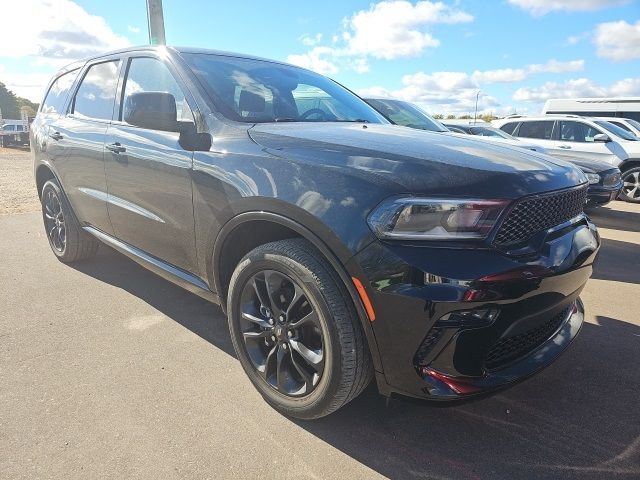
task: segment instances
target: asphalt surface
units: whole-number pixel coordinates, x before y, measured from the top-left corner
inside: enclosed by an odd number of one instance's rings
[[[0,216],[0,479],[179,478],[394,478],[401,479],[574,478],[579,479],[640,478],[640,207],[615,202],[615,210],[605,208],[592,216],[602,228],[603,246],[594,276],[583,293],[588,321],[570,349],[546,371],[496,396],[455,407],[435,407],[424,403],[393,398],[388,407],[372,386],[353,402],[330,417],[313,422],[290,421],[267,406],[249,383],[234,356],[224,316],[219,308],[163,280],[110,249],[102,247],[96,260],[69,267],[59,262],[49,250],[38,212]]]

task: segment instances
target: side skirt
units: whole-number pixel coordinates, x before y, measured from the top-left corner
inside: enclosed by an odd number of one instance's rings
[[[201,297],[218,304],[220,303],[219,297],[213,292],[209,288],[205,282],[200,278],[192,274],[150,255],[145,252],[93,227],[86,226],[82,229],[92,235],[102,242],[106,244],[140,264],[144,267],[171,282]]]

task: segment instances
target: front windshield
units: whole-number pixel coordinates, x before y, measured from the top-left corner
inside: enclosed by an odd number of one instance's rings
[[[448,129],[421,109],[407,102],[397,100],[377,99],[367,99],[367,102],[394,124],[419,129],[438,132],[446,132]]]
[[[326,77],[299,68],[266,61],[209,54],[182,54],[184,58],[209,94],[217,110],[226,117],[235,121],[250,123],[289,122],[357,122],[386,123],[386,120],[360,98]]]
[[[484,127],[471,127],[470,130],[473,135],[478,135],[482,136],[495,137],[507,139],[513,139],[515,138],[501,130],[490,127]]]
[[[611,123],[606,121],[596,120],[595,123],[601,127],[618,136],[626,140],[632,141],[636,141],[639,139],[635,135]]]
[[[640,122],[637,121],[633,119],[626,119],[627,122],[637,129],[640,130]]]

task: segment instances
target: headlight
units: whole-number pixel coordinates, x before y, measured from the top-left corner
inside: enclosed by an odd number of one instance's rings
[[[369,216],[368,223],[378,237],[384,239],[427,240],[468,239],[485,239],[495,225],[498,218],[509,202],[508,200],[443,199],[427,198],[396,198],[383,201]]]
[[[589,184],[597,184],[599,183],[601,179],[600,175],[593,173],[586,173],[585,171],[585,174],[588,180]]]

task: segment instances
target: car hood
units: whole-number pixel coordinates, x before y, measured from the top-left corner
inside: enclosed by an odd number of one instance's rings
[[[323,122],[309,123],[296,122],[276,124],[255,124],[248,132],[253,141],[272,154],[302,163],[321,164],[328,168],[354,170],[379,177],[377,181],[393,182],[406,193],[484,198],[514,198],[519,196],[570,187],[587,181],[578,168],[564,161],[518,147],[505,146],[447,133],[431,132],[384,124],[338,123]]]
[[[543,151],[543,148],[520,140],[495,137],[484,136],[476,135],[474,139],[482,141],[493,142],[497,144],[509,145],[530,150],[539,151]]]
[[[605,162],[592,160],[576,157],[564,157],[562,158],[578,166],[583,172],[590,173],[599,173],[604,171],[611,170],[615,168],[610,164]]]

